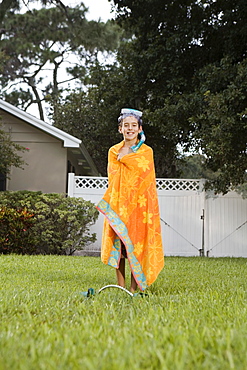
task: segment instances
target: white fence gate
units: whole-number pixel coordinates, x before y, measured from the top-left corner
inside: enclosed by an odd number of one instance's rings
[[[233,191],[224,196],[203,192],[203,180],[175,179],[156,179],[159,200],[164,254],[168,256],[210,256],[219,257],[223,256],[238,257],[247,257],[247,200],[243,198]],[[107,178],[101,177],[86,177],[76,176],[70,172],[68,182],[68,196],[73,197],[81,197],[96,204],[100,201],[107,187]],[[93,244],[89,246],[88,250],[99,252],[101,247],[101,242],[103,223],[103,215],[100,214],[96,224],[91,227],[91,232],[97,233],[97,241]]]

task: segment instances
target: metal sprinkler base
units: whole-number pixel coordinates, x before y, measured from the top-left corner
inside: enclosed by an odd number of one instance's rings
[[[101,288],[98,292],[98,294],[102,292],[104,290],[110,288],[116,288],[121,290],[125,292],[133,298],[134,297],[141,297],[148,296],[148,294],[141,292],[136,293],[132,293],[125,288],[118,285],[116,285],[110,284],[112,285],[107,285]],[[85,297],[91,297],[96,295],[96,293],[95,289],[91,288],[89,288],[88,291],[79,293]]]

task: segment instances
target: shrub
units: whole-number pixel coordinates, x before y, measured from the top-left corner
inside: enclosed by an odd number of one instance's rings
[[[17,209],[2,207],[0,210],[0,253],[6,254],[10,252],[15,253],[20,253],[24,254],[26,253],[30,253],[30,249],[34,244],[30,237],[29,229],[33,226],[34,222],[34,215],[28,212],[26,208],[21,209]]]
[[[89,228],[96,220],[98,216],[98,212],[95,207],[94,204],[81,198],[67,198],[60,194],[43,194],[40,192],[19,191],[15,192],[6,192],[0,193],[0,207],[3,207],[17,211],[25,208],[28,213],[33,215],[33,224],[28,230],[27,246],[24,253],[60,254],[71,254],[76,250],[83,249],[89,243],[96,241],[96,234],[90,234]],[[8,253],[23,253],[23,245],[16,240],[13,246],[8,249]],[[20,237],[21,233],[16,229],[14,221],[11,225],[12,231]],[[4,243],[2,238],[1,243]]]

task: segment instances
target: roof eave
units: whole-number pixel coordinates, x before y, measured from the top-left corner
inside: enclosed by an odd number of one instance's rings
[[[81,140],[45,122],[28,113],[27,113],[16,107],[0,99],[0,108],[9,113],[21,119],[42,130],[59,139],[63,141],[64,148],[65,147],[80,148]]]

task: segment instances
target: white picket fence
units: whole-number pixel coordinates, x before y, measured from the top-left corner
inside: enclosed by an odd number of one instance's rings
[[[225,195],[215,195],[209,192],[205,193],[203,189],[203,180],[183,179],[156,179],[159,201],[164,251],[165,256],[191,256],[234,257],[247,257],[247,200],[243,198],[234,192],[231,192]],[[96,204],[100,201],[107,187],[107,178],[103,177],[88,177],[76,176],[71,172],[68,179],[68,196],[73,197],[81,197]],[[100,214],[96,224],[91,227],[91,231],[97,233],[97,241],[89,246],[87,250],[100,252],[103,222],[103,215]]]

